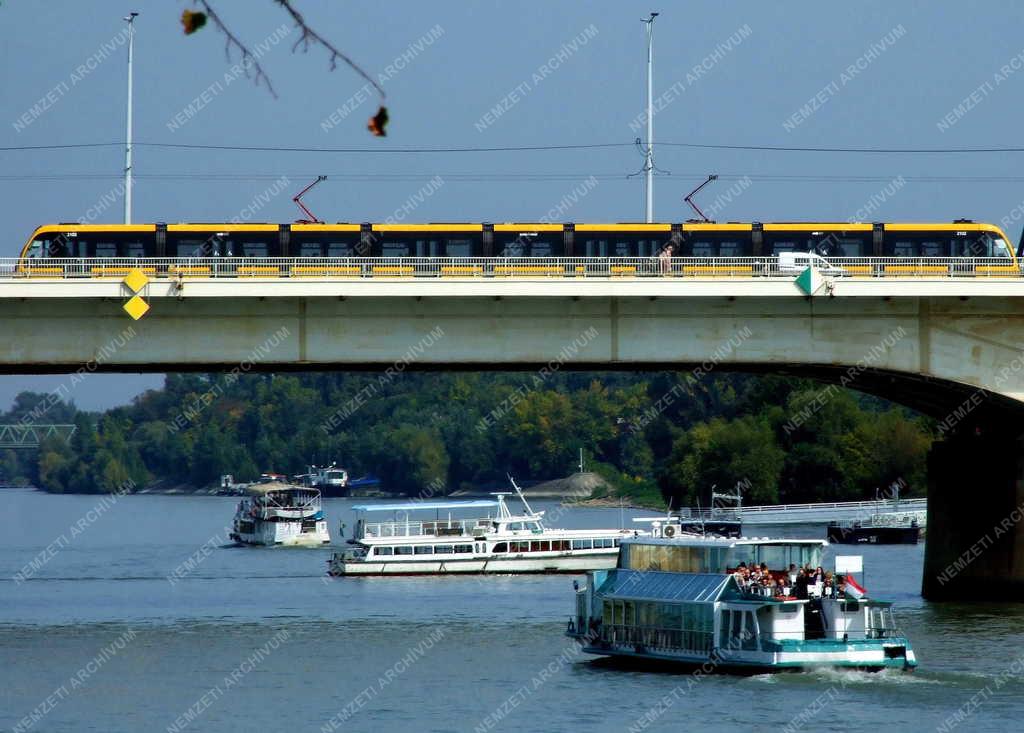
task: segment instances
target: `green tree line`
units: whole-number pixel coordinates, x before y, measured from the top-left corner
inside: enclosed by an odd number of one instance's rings
[[[931,422],[905,409],[859,393],[792,378],[716,373],[695,381],[687,372],[611,373],[560,372],[540,379],[529,373],[407,373],[395,376],[361,373],[167,375],[164,389],[148,391],[128,405],[97,414],[67,410],[78,428],[69,444],[51,439],[33,457],[3,455],[4,476],[22,475],[45,490],[56,492],[110,492],[130,481],[141,487],[156,481],[199,487],[215,484],[222,473],[247,481],[263,472],[300,473],[309,464],[339,463],[354,477],[374,473],[387,491],[416,494],[429,485],[455,489],[486,489],[505,485],[507,472],[524,481],[563,477],[574,471],[582,448],[587,465],[606,477],[617,493],[654,506],[670,501],[676,507],[707,503],[711,485],[727,489],[742,482],[748,504],[867,498],[901,478],[910,494],[925,492],[925,457],[934,432]],[[18,403],[23,413],[44,395],[22,394]]]

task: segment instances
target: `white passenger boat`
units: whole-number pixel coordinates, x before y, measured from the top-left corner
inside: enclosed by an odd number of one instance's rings
[[[620,539],[639,536],[639,531],[610,529],[574,530],[546,528],[543,523],[543,512],[534,512],[516,487],[525,510],[523,514],[513,515],[506,504],[504,493],[495,494],[495,500],[416,502],[400,504],[367,504],[353,507],[359,515],[351,549],[335,554],[329,562],[329,574],[337,576],[475,573],[531,573],[580,572],[615,566]],[[390,521],[371,522],[364,515],[391,513]],[[414,519],[415,512],[433,512],[433,519]],[[471,518],[457,518],[455,514],[473,512]],[[479,516],[486,508],[487,516]]]
[[[569,622],[567,634],[579,639],[585,652],[650,664],[699,667],[706,672],[755,672],[828,666],[877,670],[887,668],[910,670],[918,664],[907,638],[895,627],[890,602],[868,598],[863,586],[863,565],[861,556],[837,556],[835,569],[838,586],[834,593],[818,584],[790,586],[790,566],[819,568],[824,540],[722,538],[682,536],[627,539],[622,542],[616,569],[591,572],[584,588],[577,588],[575,614]],[[744,581],[744,569],[765,565],[767,582],[776,582],[777,590],[771,593]]]
[[[321,496],[318,490],[271,483],[260,483],[250,486],[248,490],[253,495],[240,501],[236,511],[231,538],[240,544],[267,546],[281,545],[288,546],[321,546],[331,541],[322,509]]]

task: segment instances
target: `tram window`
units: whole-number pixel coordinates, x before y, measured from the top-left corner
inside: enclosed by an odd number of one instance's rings
[[[898,241],[893,244],[892,254],[896,257],[912,257],[916,256],[916,248],[914,242],[906,241]]]
[[[113,258],[117,256],[117,249],[116,244],[108,242],[97,242],[95,246],[95,257],[100,258]]]
[[[607,257],[609,249],[608,241],[603,239],[585,239],[582,251],[585,257]],[[619,244],[616,244],[615,256],[624,256],[618,251]],[[625,243],[620,244],[628,251]]]
[[[829,254],[833,256],[846,257],[864,257],[868,248],[863,238],[838,237],[834,241],[834,243]]]
[[[418,555],[422,555],[433,554],[433,547],[424,545],[418,545],[414,547],[414,554]]]
[[[504,553],[508,552],[508,543],[504,542],[500,542],[495,544],[492,550],[493,553]]]
[[[791,240],[787,241],[777,241],[772,243],[772,254],[786,253],[791,252],[798,251],[796,242]]]
[[[988,234],[991,244],[991,248],[987,255],[994,257],[1000,257],[1007,258],[1012,257],[1004,239],[998,235]]]
[[[512,258],[520,258],[526,256],[526,246],[524,242],[516,240],[516,241],[506,243],[501,252],[501,257]]]
[[[697,257],[711,257],[715,256],[714,245],[711,241],[701,240],[703,241],[694,241],[692,244],[692,256]]]
[[[719,256],[724,257],[735,257],[742,256],[741,246],[739,242],[733,241],[724,241],[720,243],[719,252]]]
[[[468,239],[449,239],[446,244],[446,256],[451,257],[472,257],[472,242]]]
[[[920,256],[925,257],[941,257],[945,255],[943,244],[937,241],[922,241],[920,245]]]
[[[382,255],[385,257],[410,257],[410,248],[409,243],[397,241],[385,241],[382,245]]]
[[[241,243],[241,255],[247,257],[262,257],[264,258],[268,256],[268,247],[266,243],[260,242],[247,242],[249,241]]]
[[[141,242],[128,242],[125,247],[125,255],[130,258],[140,258],[145,257],[145,245]]]
[[[436,240],[425,240],[421,239],[414,242],[414,256],[419,257],[436,257],[439,250],[439,242]]]
[[[195,257],[209,257],[212,253],[212,241],[203,239],[184,239],[177,242],[175,250],[176,256],[180,258]]]
[[[322,255],[322,251],[320,243],[312,242],[304,242],[300,245],[299,254],[300,257],[319,257]]]
[[[352,244],[340,242],[329,242],[327,246],[327,257],[351,257],[353,254],[353,249]]]
[[[26,252],[26,258],[41,258],[45,256],[56,256],[52,254],[52,244],[50,240],[45,238],[36,238],[29,246]]]
[[[374,555],[393,555],[393,548],[389,546],[387,547],[383,546],[379,546],[374,549]]]
[[[413,546],[396,546],[394,549],[394,555],[413,555]]]
[[[530,257],[553,257],[552,246],[550,242],[543,241],[533,242],[530,248]]]

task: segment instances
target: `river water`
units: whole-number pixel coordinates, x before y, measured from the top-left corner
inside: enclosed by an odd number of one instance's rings
[[[1024,606],[926,603],[919,595],[924,547],[864,547],[868,591],[897,602],[897,618],[911,639],[921,666],[916,673],[813,672],[741,677],[638,672],[609,667],[579,653],[562,632],[572,611],[572,576],[327,579],[324,573],[330,550],[224,548],[237,498],[128,495],[112,500],[93,496],[55,496],[24,490],[5,490],[0,536],[0,727],[22,731],[545,731],[709,730],[738,731],[847,729],[919,731],[1017,731],[1024,716]],[[567,527],[619,526],[621,510],[540,505]],[[324,502],[333,535],[340,521],[353,525],[350,499]],[[625,521],[649,512],[625,511]],[[191,557],[199,561],[191,570],[181,565]]]

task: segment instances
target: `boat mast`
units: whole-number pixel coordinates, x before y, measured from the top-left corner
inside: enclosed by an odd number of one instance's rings
[[[537,516],[528,503],[520,487],[516,483],[513,477],[509,474],[507,475],[518,496],[526,509],[528,514],[533,516]]]

